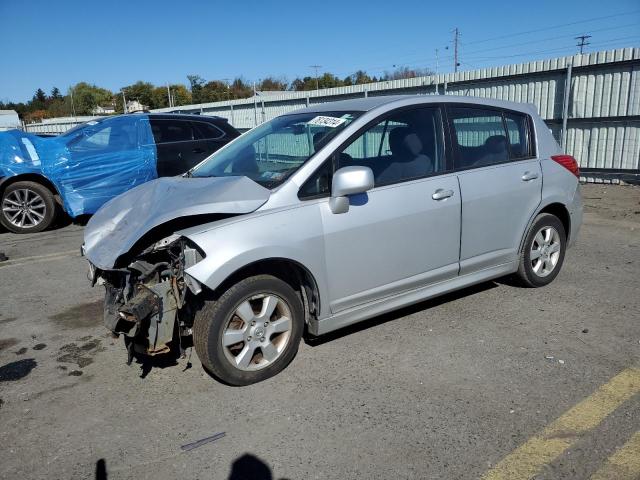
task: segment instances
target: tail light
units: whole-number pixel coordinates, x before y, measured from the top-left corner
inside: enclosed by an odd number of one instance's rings
[[[577,177],[580,178],[580,172],[578,164],[574,157],[570,155],[554,155],[550,158],[568,170]]]

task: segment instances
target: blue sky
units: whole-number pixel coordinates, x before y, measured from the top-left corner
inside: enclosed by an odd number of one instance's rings
[[[293,80],[297,76],[311,75],[313,63],[342,77],[361,69],[376,75],[399,66],[435,68],[435,48],[439,49],[440,71],[452,71],[452,29],[459,27],[461,68],[470,69],[570,54],[576,51],[574,36],[584,33],[593,35],[588,51],[640,45],[640,3],[636,0],[565,0],[525,2],[484,0],[439,2],[390,0],[292,2],[191,0],[181,2],[157,0],[82,0],[0,0],[0,42],[2,49],[0,77],[0,100],[27,101],[39,87],[48,93],[54,85],[64,92],[71,85],[83,80],[114,90],[139,80],[162,84],[168,82],[187,83],[186,75],[196,73],[207,79],[230,79],[240,75],[250,81],[273,75]]]

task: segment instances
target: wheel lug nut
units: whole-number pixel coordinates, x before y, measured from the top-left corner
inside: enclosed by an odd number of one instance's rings
[[[250,336],[248,336],[247,339],[249,341],[251,341],[252,337]]]
[[[269,323],[267,322],[265,322],[264,325],[264,327],[267,327]]]
[[[259,340],[262,342],[266,341],[265,340],[265,338],[263,337]]]
[[[252,321],[251,324],[251,326],[255,326],[256,322],[254,321]]]

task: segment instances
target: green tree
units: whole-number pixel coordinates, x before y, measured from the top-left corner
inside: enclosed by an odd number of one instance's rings
[[[202,102],[212,102],[232,99],[232,95],[231,90],[229,85],[223,81],[217,80],[207,82],[203,87],[202,92]]]
[[[287,81],[283,78],[277,78],[270,76],[263,79],[257,87],[257,90],[262,91],[283,91],[287,90],[288,86]]]
[[[34,94],[30,103],[30,110],[34,111],[39,110],[45,110],[46,106],[47,97],[45,93],[42,89],[38,88]]]
[[[431,75],[434,73],[432,70],[425,68],[417,68],[411,69],[405,66],[401,66],[392,71],[385,71],[379,80],[384,81],[403,79],[412,78]]]
[[[81,82],[70,88],[70,92],[73,94],[73,101],[77,115],[90,115],[96,106],[112,103],[113,95],[109,90],[92,85],[85,82]]]
[[[203,87],[205,84],[206,80],[198,75],[191,74],[193,75],[187,75],[187,79],[189,80],[192,99],[193,103],[203,103],[202,94]]]
[[[127,101],[131,101],[136,100],[142,104],[150,108],[160,108],[153,104],[153,97],[154,85],[148,82],[139,81],[131,85],[122,88],[125,94]]]
[[[61,99],[62,97],[62,96],[59,89],[58,88],[54,86],[51,91],[51,93],[50,98],[54,100]]]

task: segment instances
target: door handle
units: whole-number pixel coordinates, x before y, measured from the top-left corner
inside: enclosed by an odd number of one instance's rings
[[[205,150],[201,148],[199,148],[197,147],[192,150],[192,153],[197,153],[195,154],[204,153]]]
[[[449,190],[437,189],[432,195],[432,199],[439,201],[453,196],[454,195],[454,191],[453,190]]]
[[[524,173],[521,178],[524,181],[530,181],[538,178],[538,173],[536,172],[530,172],[528,171]]]

